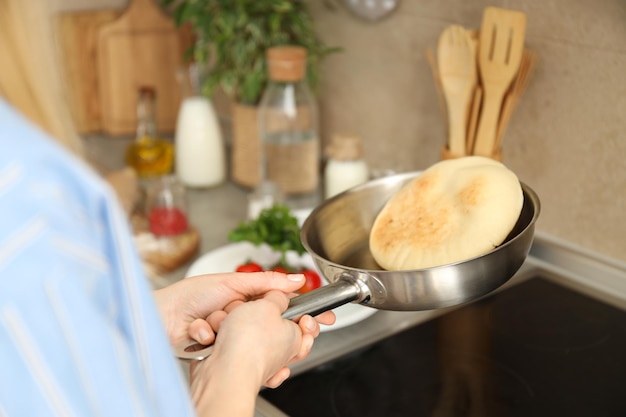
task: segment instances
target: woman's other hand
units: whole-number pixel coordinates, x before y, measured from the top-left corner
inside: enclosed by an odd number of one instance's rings
[[[271,271],[254,273],[232,273],[201,275],[184,279],[168,287],[155,291],[155,297],[159,308],[171,343],[177,345],[189,342],[190,338],[202,344],[210,344],[214,342],[219,323],[237,306],[247,301],[256,300],[271,291],[278,291],[287,294],[295,293],[305,282],[303,274],[287,274]],[[308,333],[316,337],[319,333],[318,323],[330,325],[335,322],[334,312],[325,312],[315,317],[316,329]],[[303,319],[301,326],[312,322],[308,319]]]

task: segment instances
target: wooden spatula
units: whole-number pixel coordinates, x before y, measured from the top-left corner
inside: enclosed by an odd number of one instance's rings
[[[493,152],[500,112],[504,95],[518,71],[523,52],[526,26],[526,16],[523,12],[492,7],[487,7],[484,12],[480,30],[478,59],[480,76],[482,81],[484,97],[478,129],[473,152],[475,155],[491,156]]]
[[[525,48],[519,70],[515,77],[509,90],[505,95],[497,129],[496,141],[494,145],[494,151],[501,146],[502,138],[511,117],[517,105],[527,86],[528,80],[534,68],[536,61],[536,53]]]
[[[431,48],[427,48],[425,54],[431,70],[435,83],[440,111],[443,121],[447,120],[447,111],[443,89],[438,69],[436,62],[435,55]]]
[[[441,34],[438,44],[437,53],[439,73],[447,106],[449,139],[448,144],[450,153],[455,156],[463,156],[467,153],[465,148],[468,114],[469,107],[477,81],[476,60],[476,54],[474,44],[470,35],[464,28],[458,25],[451,25]]]
[[[479,116],[480,114],[480,105],[481,107],[483,93],[481,85],[477,85],[477,86],[474,92],[470,109],[466,143],[467,155],[472,154],[472,150],[474,146]]]

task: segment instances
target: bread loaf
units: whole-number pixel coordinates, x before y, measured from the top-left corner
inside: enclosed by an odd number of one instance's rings
[[[523,194],[520,182],[515,174],[501,163],[478,155],[437,162],[407,184],[389,200],[377,217],[370,234],[370,249],[374,258],[381,267],[388,270],[401,270],[420,269],[458,262],[487,253],[502,243],[517,222],[523,205]]]

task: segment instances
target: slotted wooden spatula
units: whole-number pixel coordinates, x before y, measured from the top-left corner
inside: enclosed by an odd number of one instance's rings
[[[488,156],[493,155],[499,118],[504,95],[518,71],[523,52],[526,27],[526,16],[523,12],[492,7],[487,7],[484,12],[480,30],[478,62],[483,88],[483,103],[473,153],[477,155]]]

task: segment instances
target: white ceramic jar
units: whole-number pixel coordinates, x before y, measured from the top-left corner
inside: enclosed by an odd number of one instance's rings
[[[336,135],[331,145],[327,150],[328,158],[324,172],[325,198],[329,198],[357,185],[364,183],[369,179],[369,170],[362,154],[362,148],[360,138],[354,136]]]

